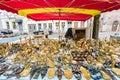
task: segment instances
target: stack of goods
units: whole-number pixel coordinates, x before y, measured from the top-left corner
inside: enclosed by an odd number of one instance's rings
[[[25,77],[29,75],[30,75],[30,78],[34,80],[38,79],[39,80],[45,79],[47,77],[48,79],[52,79],[57,78],[54,76],[57,76],[59,80],[63,79],[61,78],[74,80],[75,78],[78,80],[82,79],[82,76],[88,80],[93,79],[97,80],[104,79],[111,79],[109,78],[116,80],[116,77],[113,76],[116,75],[120,80],[119,76],[120,76],[119,72],[120,70],[120,42],[118,42],[114,40],[109,41],[105,40],[94,40],[92,39],[85,41],[85,39],[82,39],[74,44],[68,46],[68,43],[64,41],[60,42],[56,40],[48,39],[42,39],[41,44],[35,44],[30,38],[28,42],[29,43],[19,44],[1,44],[0,47],[0,75],[4,76],[7,78],[15,77],[18,78]],[[9,73],[10,70],[13,73]]]

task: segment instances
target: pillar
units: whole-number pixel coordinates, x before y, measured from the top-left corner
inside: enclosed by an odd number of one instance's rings
[[[95,15],[97,16],[94,16],[93,28],[93,32],[92,37],[94,39],[98,39],[99,35],[98,37],[99,33],[99,21],[100,15]]]

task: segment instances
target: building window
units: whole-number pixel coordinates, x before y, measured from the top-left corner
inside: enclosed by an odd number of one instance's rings
[[[68,24],[72,24],[72,22],[70,21],[68,21]]]
[[[38,24],[38,28],[40,31],[41,27],[41,23]]]
[[[74,28],[78,28],[78,22],[74,22]]]
[[[60,26],[59,25],[59,22],[56,22],[56,27]]]
[[[84,21],[81,21],[81,27],[83,28],[85,24]]]
[[[34,31],[36,28],[36,26],[34,26]]]
[[[7,29],[11,29],[10,28],[9,22],[6,22]]]
[[[73,22],[69,21],[66,23],[68,24],[68,28],[72,27],[72,23]]]
[[[62,22],[62,28],[66,27],[65,26],[65,22]]]
[[[16,29],[16,22],[12,22],[13,28],[14,29]]]
[[[49,25],[49,29],[53,30],[52,29],[52,23],[47,24]]]
[[[43,23],[44,30],[45,29],[47,28],[47,24],[45,23]]]
[[[62,33],[64,33],[65,26],[65,22],[60,23],[62,24]]]
[[[29,26],[29,29],[31,29],[31,26]]]

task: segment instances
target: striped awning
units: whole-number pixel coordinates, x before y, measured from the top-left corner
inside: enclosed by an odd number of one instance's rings
[[[103,12],[104,12],[120,9],[120,5],[119,0],[89,0],[2,0],[0,3],[0,9],[5,10],[9,12],[17,13],[19,15],[27,17],[32,19],[35,20],[39,21],[40,20],[74,20],[83,21],[87,20],[93,16],[100,14]]]

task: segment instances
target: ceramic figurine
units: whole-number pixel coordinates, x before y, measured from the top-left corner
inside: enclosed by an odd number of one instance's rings
[[[115,73],[119,78],[120,76],[120,69],[118,68],[112,68],[112,72]]]
[[[48,69],[47,65],[46,67],[42,67],[40,73],[41,71],[41,75],[42,79],[44,78],[47,73]]]
[[[102,74],[105,80],[111,80],[111,77],[103,71],[101,69],[100,71]]]
[[[97,70],[97,67],[93,66],[92,66],[88,68],[89,71],[92,79],[97,80],[103,79],[103,77],[101,73]]]
[[[113,75],[111,71],[103,67],[102,70],[111,77],[112,80],[117,80],[115,76]]]
[[[50,79],[54,77],[56,72],[56,69],[54,68],[49,68],[47,73],[47,77]]]
[[[30,64],[27,64],[24,69],[20,74],[20,76],[27,76],[30,72]]]
[[[79,72],[80,68],[79,66],[73,66],[72,69],[72,71],[74,75],[77,80],[81,80],[81,74],[80,70]]]
[[[5,64],[3,64],[0,68],[0,74],[1,76],[4,72],[5,74],[5,72],[8,68],[9,66]]]
[[[119,62],[115,64],[115,67],[120,69],[120,62]]]
[[[0,57],[0,63],[5,62],[5,57]]]
[[[64,73],[60,66],[59,65],[57,71],[56,69],[56,74],[59,80],[63,79],[62,78],[62,76]]]
[[[20,78],[20,74],[24,69],[24,67],[17,67],[16,70],[15,68],[11,74],[7,74],[8,78],[15,76],[18,78]]]
[[[34,75],[34,78],[31,74],[31,80],[32,78],[33,77],[33,79],[38,79],[38,78],[40,74],[41,68],[38,68],[31,73],[33,73],[35,72],[35,75],[33,74]]]
[[[85,78],[88,80],[91,80],[90,74],[88,70],[81,66],[80,69],[80,70]]]

